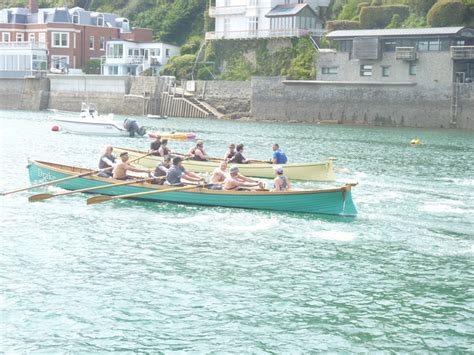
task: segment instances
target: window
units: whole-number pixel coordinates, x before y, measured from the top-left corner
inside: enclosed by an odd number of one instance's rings
[[[66,31],[66,33],[62,32],[53,32],[52,35],[52,40],[53,44],[52,47],[57,47],[68,48],[69,46],[69,35]]]
[[[337,74],[337,67],[322,67],[321,72],[322,70],[322,74]]]
[[[249,20],[249,33],[252,34],[256,34],[258,30],[258,17],[250,17]]]
[[[89,45],[89,47],[92,51],[94,48],[94,36],[90,36]]]
[[[16,41],[19,42],[23,42],[24,40],[24,34],[22,33],[16,33]]]
[[[52,55],[51,58],[51,67],[54,68],[63,70],[68,68],[69,58],[68,56],[62,56]]]
[[[390,73],[390,67],[388,66],[382,66],[382,77],[389,77]]]
[[[2,35],[2,41],[5,42],[10,42],[10,33],[8,32],[3,32]]]
[[[32,69],[35,70],[47,70],[47,56],[45,55],[33,55],[32,58]]]
[[[371,65],[361,65],[360,68],[360,76],[364,76],[364,77],[368,76],[372,76],[372,72],[373,66]]]
[[[409,67],[409,75],[416,75],[417,70],[417,66],[416,63],[414,63],[410,62]]]
[[[225,18],[224,21],[224,35],[228,35],[228,34],[230,30],[230,20],[229,18]]]
[[[104,17],[101,13],[97,18],[97,26],[103,27],[104,25]]]
[[[394,52],[396,47],[397,47],[397,42],[393,40],[385,40],[383,43],[383,48],[384,52]]]
[[[73,15],[72,20],[74,24],[79,24],[79,13],[75,12]]]
[[[428,50],[431,51],[439,51],[440,49],[440,44],[439,40],[432,40],[428,42]]]
[[[341,52],[351,52],[352,48],[352,41],[350,40],[346,40],[342,41],[337,41],[337,50]]]
[[[34,44],[35,40],[35,34],[33,33],[29,33],[28,38],[29,42],[33,42]]]
[[[111,58],[122,58],[123,56],[123,44],[109,44],[108,47],[108,51],[107,56]]]
[[[167,47],[165,51],[166,55],[165,53],[166,57],[170,57],[170,49],[168,48]]]
[[[130,32],[130,28],[129,23],[127,19],[124,19],[122,23],[122,32]]]
[[[421,51],[428,51],[428,41],[419,41],[418,44],[418,50]]]
[[[39,42],[44,44],[45,42],[46,44],[46,33],[39,33]]]
[[[100,50],[104,50],[105,48],[105,37],[101,36],[100,39]]]

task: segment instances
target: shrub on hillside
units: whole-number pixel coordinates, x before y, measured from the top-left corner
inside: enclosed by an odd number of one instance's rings
[[[412,14],[415,14],[419,16],[425,16],[433,5],[436,3],[436,0],[408,0],[408,5]]]
[[[371,6],[369,2],[362,2],[357,5],[357,11],[356,9],[357,15],[360,15],[360,12],[363,7]]]
[[[326,32],[331,32],[337,30],[348,30],[359,29],[360,27],[360,23],[356,21],[342,20],[337,20],[333,21],[327,21],[326,24]]]
[[[191,54],[188,54],[180,56],[175,56],[170,59],[161,72],[161,75],[167,75],[174,76],[178,79],[189,79],[191,75],[192,68],[195,62],[196,56]]]
[[[200,47],[202,40],[203,39],[199,36],[191,36],[183,46],[181,46],[181,55],[188,54],[197,54],[198,51]]]
[[[221,74],[220,79],[222,80],[239,81],[243,81],[250,80],[252,73],[251,67],[249,63],[245,59],[242,55],[241,57],[237,57],[232,60],[226,67],[223,73]]]
[[[369,29],[374,28],[386,28],[390,23],[394,15],[398,14],[401,22],[408,18],[409,12],[408,6],[404,5],[389,5],[387,6],[376,6],[362,7],[360,15],[360,24],[361,28]]]
[[[386,28],[389,29],[400,28],[402,23],[402,22],[399,15],[398,14],[394,14],[391,21],[389,24]]]
[[[439,27],[460,25],[463,24],[466,8],[461,0],[438,0],[429,11],[427,15],[427,20],[428,24],[432,27]]]

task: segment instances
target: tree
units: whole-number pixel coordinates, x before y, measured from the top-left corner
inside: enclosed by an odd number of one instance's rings
[[[430,10],[427,15],[427,20],[428,24],[432,27],[439,27],[461,25],[463,24],[466,8],[461,0],[439,0]]]

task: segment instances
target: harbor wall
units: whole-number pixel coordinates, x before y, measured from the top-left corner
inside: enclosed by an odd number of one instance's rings
[[[380,126],[396,126],[438,128],[446,128],[451,127],[451,98],[452,88],[436,87],[426,88],[413,83],[380,83],[328,81],[293,81],[278,77],[253,77],[252,82],[252,117],[258,120],[271,120],[289,122],[320,122],[348,124],[362,124]],[[461,95],[457,123],[458,128],[474,129],[474,91],[472,86],[466,86]]]
[[[4,78],[0,80],[0,108],[7,109],[34,110],[32,111],[48,109],[49,94],[50,90],[50,83],[48,79],[36,78]]]
[[[453,127],[451,105],[452,87],[436,86],[424,87],[414,83],[380,83],[328,81],[293,81],[278,77],[253,77],[251,81],[240,82],[226,81],[195,81],[193,93],[224,113],[231,113],[228,117],[234,118],[249,116],[256,120],[270,120],[286,122],[361,124],[367,125],[443,128]],[[51,75],[45,78],[0,79],[0,108],[32,110],[54,109],[78,112],[82,102],[92,102],[97,104],[99,112],[131,115],[160,114],[161,93],[167,89],[170,77],[130,77],[58,75]],[[474,130],[474,84],[462,84],[459,97],[458,114],[454,127]],[[248,114],[237,115],[240,112]]]

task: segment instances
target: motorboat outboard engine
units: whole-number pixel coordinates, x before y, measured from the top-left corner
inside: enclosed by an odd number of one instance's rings
[[[125,119],[124,123],[124,127],[129,133],[130,137],[134,137],[136,133],[137,134],[140,136],[142,136],[146,134],[146,130],[144,127],[140,127],[137,121],[135,120],[129,119]]]

